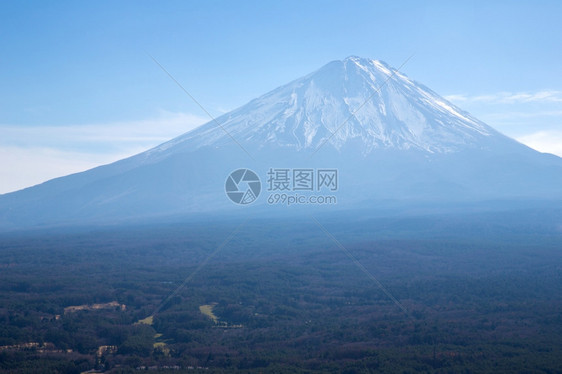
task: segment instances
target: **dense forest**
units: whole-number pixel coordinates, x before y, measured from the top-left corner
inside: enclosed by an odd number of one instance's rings
[[[296,219],[193,221],[128,226],[41,230],[0,234],[0,373],[79,373],[91,370],[114,373],[149,372],[300,372],[495,373],[499,372],[562,373],[562,214],[556,210],[515,212],[420,216],[415,214],[357,219],[352,215],[304,217]]]

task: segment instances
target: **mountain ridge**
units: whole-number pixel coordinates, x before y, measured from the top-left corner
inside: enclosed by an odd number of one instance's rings
[[[329,138],[327,145],[339,149],[350,139],[361,137],[367,154],[377,148],[418,148],[432,153],[454,151],[467,144],[466,139],[476,139],[482,136],[500,135],[497,131],[448,102],[426,87],[414,81],[380,61],[351,56],[342,61],[333,61],[316,71],[271,91],[228,113],[192,131],[156,147],[154,151],[163,150],[185,142],[192,146],[191,139],[197,139],[197,146],[229,143],[231,136],[243,145],[258,142],[264,144],[292,148],[296,150],[315,149]],[[412,102],[413,93],[420,97]],[[452,115],[456,122],[449,121]],[[230,135],[225,133],[220,127],[224,128]]]
[[[242,212],[225,197],[224,184],[229,172],[241,168],[252,168],[264,178],[269,167],[336,168],[343,179],[337,209],[353,209],[391,200],[407,202],[426,201],[481,201],[489,199],[562,199],[562,159],[537,152],[504,135],[443,99],[434,92],[380,61],[352,56],[340,61],[333,61],[315,71],[267,93],[187,133],[137,155],[83,172],[55,179],[27,189],[0,196],[0,225],[22,225],[61,222],[111,221],[131,218],[207,212]],[[263,199],[253,204],[251,209],[269,209]]]

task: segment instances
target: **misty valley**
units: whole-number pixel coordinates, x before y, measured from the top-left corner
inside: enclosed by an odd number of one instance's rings
[[[204,124],[145,151],[117,161],[0,196],[0,373],[158,372],[234,372],[433,373],[562,372],[561,258],[562,238],[562,158],[539,152],[505,135],[380,60],[352,56],[329,63]],[[297,194],[305,199],[278,199]]]
[[[199,1],[27,1],[0,1],[0,312],[0,374],[178,374],[182,373],[429,374],[562,374],[562,21],[562,1]]]
[[[1,233],[0,240],[0,373],[77,373],[93,370],[115,373],[150,372],[332,372],[336,373],[393,372],[477,373],[496,372],[556,373],[562,371],[562,313],[561,210],[546,206],[540,209],[497,210],[488,212],[419,214],[413,212],[378,217],[344,212],[287,218],[248,217],[211,222],[203,219],[105,227],[97,226]]]

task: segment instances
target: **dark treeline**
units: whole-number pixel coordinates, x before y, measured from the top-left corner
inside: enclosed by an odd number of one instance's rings
[[[556,212],[545,213],[542,220],[527,212],[478,214],[460,217],[436,216],[355,220],[351,217],[317,218],[408,312],[404,313],[311,219],[250,221],[174,295],[167,299],[229,236],[239,222],[176,224],[3,234],[0,239],[0,373],[79,373],[93,368],[123,374],[152,366],[153,372],[205,371],[290,372],[464,372],[468,373],[501,372],[557,373],[562,371],[562,234],[556,222],[562,222]],[[218,319],[216,323],[199,309],[207,304]],[[158,310],[151,323],[136,323]],[[64,310],[71,306],[86,306],[81,310]]]

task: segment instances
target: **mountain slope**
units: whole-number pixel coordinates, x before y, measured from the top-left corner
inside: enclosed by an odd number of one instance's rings
[[[501,134],[445,100],[429,89],[417,83],[380,61],[350,57],[342,61],[333,61],[315,72],[276,89],[219,118],[150,150],[118,162],[55,180],[17,192],[0,196],[0,224],[6,227],[39,224],[62,224],[98,221],[111,223],[117,220],[205,212],[240,212],[241,208],[227,200],[224,190],[224,182],[231,171],[240,168],[250,168],[256,171],[265,186],[268,168],[337,168],[341,177],[337,208],[344,209],[371,206],[375,209],[381,201],[412,202],[460,202],[496,199],[562,199],[562,159],[539,153]],[[250,209],[266,211],[265,197],[260,199]]]
[[[243,145],[247,145],[252,149],[272,146],[292,148],[296,150],[315,149],[327,139],[330,146],[339,149],[347,142],[354,139],[362,141],[364,154],[382,148],[418,149],[430,152],[451,152],[467,147],[479,147],[485,137],[501,137],[495,130],[449,103],[427,88],[415,82],[379,61],[350,57],[342,61],[333,61],[316,72],[278,88],[219,118],[218,122]],[[164,150],[174,146],[197,147],[227,143],[231,140],[225,132],[217,130],[217,123],[211,122],[156,149]]]

